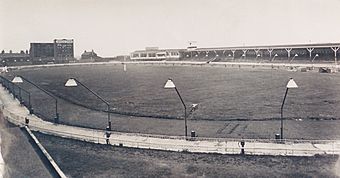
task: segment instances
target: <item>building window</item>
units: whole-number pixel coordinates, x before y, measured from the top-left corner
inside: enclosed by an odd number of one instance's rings
[[[156,57],[156,53],[148,53],[148,57]]]

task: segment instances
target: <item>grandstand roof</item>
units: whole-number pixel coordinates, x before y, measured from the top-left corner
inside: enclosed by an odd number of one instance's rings
[[[257,46],[241,46],[227,47],[223,47],[205,48],[198,48],[194,51],[203,51],[218,50],[222,50],[241,49],[266,49],[270,48],[275,49],[296,48],[313,48],[332,47],[340,47],[340,43],[319,43],[317,44],[301,44],[283,45],[275,45]]]
[[[160,52],[169,51],[167,52],[176,51],[183,51],[186,49],[160,49],[156,50],[137,50],[132,53],[136,53],[145,52],[143,53],[148,52]]]

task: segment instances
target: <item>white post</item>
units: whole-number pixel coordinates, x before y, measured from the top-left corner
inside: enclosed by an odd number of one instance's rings
[[[314,48],[305,48],[309,51],[310,61],[312,57],[312,50],[313,52]]]
[[[200,51],[197,51],[196,57],[198,58],[200,54]]]
[[[271,56],[272,58],[272,53],[273,49],[271,48],[269,48],[267,49],[270,55],[270,59],[269,57],[270,61],[272,59]]]
[[[232,54],[233,60],[235,59],[234,55],[236,50],[234,49],[231,50],[233,55]]]
[[[244,59],[246,59],[246,52],[249,50],[247,49],[242,49],[244,55]]]
[[[257,57],[259,51],[261,50],[257,48],[255,49],[254,50],[256,54]]]
[[[290,53],[292,49],[293,48],[286,48],[286,49],[288,56],[288,61],[290,58]]]
[[[336,65],[337,63],[337,52],[339,49],[339,47],[332,47],[330,48],[334,51],[335,63]]]

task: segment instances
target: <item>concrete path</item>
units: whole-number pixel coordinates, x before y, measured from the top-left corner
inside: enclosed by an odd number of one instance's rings
[[[238,154],[241,152],[240,139],[210,138],[196,138],[193,140],[186,140],[182,137],[161,135],[153,135],[133,133],[128,133],[112,132],[109,141],[111,145],[117,145],[140,148],[154,149],[176,151],[184,151],[202,153]],[[71,126],[51,123],[43,120],[34,115],[30,115],[27,109],[19,104],[3,87],[0,87],[0,93],[1,109],[6,119],[15,124],[23,126],[26,118],[29,118],[29,126],[31,130],[58,136],[86,141],[95,143],[106,144],[105,131]],[[287,140],[283,143],[279,143],[275,140],[260,140],[242,139],[246,142],[244,148],[245,154],[263,155],[293,155],[298,156],[302,155],[307,156],[311,156],[317,154],[340,154],[340,141],[338,140],[317,141],[291,140]]]

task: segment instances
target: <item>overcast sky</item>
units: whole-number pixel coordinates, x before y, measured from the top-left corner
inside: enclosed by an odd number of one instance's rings
[[[319,43],[340,42],[340,0],[0,0],[0,49],[18,51],[22,49],[29,49],[29,42],[51,42],[56,38],[71,38],[75,40],[75,55],[80,56],[83,51],[93,49],[101,56],[113,56],[128,53],[138,49],[143,49],[148,46],[157,46],[161,48],[184,48],[188,45],[188,41],[197,41],[198,47],[231,46],[254,45],[307,43]]]

